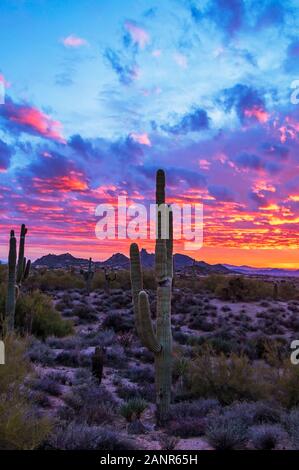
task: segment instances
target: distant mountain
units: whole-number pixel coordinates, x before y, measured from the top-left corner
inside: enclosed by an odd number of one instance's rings
[[[104,262],[98,262],[96,263],[97,265],[113,267],[118,267],[129,268],[129,263],[130,265],[129,258],[124,255],[120,253],[115,253],[117,254],[114,254]]]
[[[235,272],[236,273],[248,275],[262,275],[266,276],[287,277],[299,277],[299,270],[291,270],[279,268],[260,268],[252,267],[244,265],[240,266],[236,266],[228,264],[224,264],[223,266],[230,270]]]
[[[33,264],[33,266],[43,266],[51,268],[62,268],[66,267],[75,266],[85,265],[88,261],[88,260],[81,258],[76,258],[69,253],[65,253],[60,255],[50,254],[44,256],[36,260]]]
[[[49,254],[38,259],[33,264],[33,266],[42,266],[50,268],[55,268],[80,267],[88,265],[88,259],[81,258],[77,258],[68,253],[59,255]],[[189,256],[178,253],[174,255],[174,266],[176,270],[188,269],[189,268],[194,267],[199,274],[204,274],[212,272],[223,273],[228,273],[231,271],[220,264],[215,265],[211,265],[202,261],[195,261]],[[116,253],[105,261],[101,262],[95,262],[97,267],[108,267],[128,269],[130,265],[129,258],[120,253]],[[140,254],[142,266],[145,268],[154,268],[155,256],[153,253],[148,253],[145,249],[141,249]]]

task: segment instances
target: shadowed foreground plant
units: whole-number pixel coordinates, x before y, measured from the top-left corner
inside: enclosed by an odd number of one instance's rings
[[[13,229],[10,233],[8,265],[8,276],[7,291],[5,315],[8,331],[11,332],[14,330],[15,322],[15,313],[16,301],[22,281],[28,278],[30,270],[31,262],[29,259],[26,263],[26,258],[24,257],[25,243],[25,238],[27,233],[27,229],[24,224],[21,225],[18,260],[17,264],[17,245],[15,235]]]
[[[157,420],[159,424],[163,424],[166,420],[169,409],[171,398],[172,360],[171,308],[171,301],[173,270],[173,241],[172,212],[165,203],[165,175],[163,170],[158,170],[156,178],[156,203],[158,207],[157,222],[157,236],[155,250],[155,270],[157,286],[157,312],[156,333],[152,324],[149,299],[147,294],[143,289],[143,283],[138,245],[134,243],[130,248],[131,276],[132,291],[136,328],[143,345],[155,354]],[[163,228],[168,228],[169,233],[163,233]]]
[[[34,405],[27,396],[24,390],[24,383],[32,371],[30,363],[26,357],[27,342],[18,338],[13,335],[9,335],[4,339],[6,354],[6,364],[0,366],[0,447],[3,450],[28,450],[37,448],[43,441],[50,431],[51,427],[49,419],[44,418],[40,418],[36,413]]]

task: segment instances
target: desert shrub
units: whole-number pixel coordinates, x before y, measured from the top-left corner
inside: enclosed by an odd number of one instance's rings
[[[169,419],[174,420],[177,418],[191,417],[201,418],[205,417],[210,413],[219,411],[219,402],[214,399],[201,399],[197,400],[189,401],[177,403],[170,406]]]
[[[40,363],[42,365],[47,366],[51,366],[55,363],[55,359],[56,355],[55,354],[49,347],[49,346],[34,337],[33,336],[30,340],[29,345],[27,352],[27,356],[29,357],[32,362]]]
[[[61,393],[61,389],[60,385],[56,381],[51,378],[47,376],[43,376],[45,377],[37,378],[31,381],[30,386],[31,387],[35,390],[45,392],[50,395],[55,396],[59,396]]]
[[[0,366],[0,441],[2,450],[21,449],[34,449],[38,447],[50,431],[50,424],[49,420],[39,417],[33,404],[30,400],[28,394],[24,393],[24,385],[26,378],[30,375],[32,371],[30,363],[26,355],[27,342],[14,336],[7,336],[4,340],[5,344],[6,364]]]
[[[109,329],[103,330],[102,328],[100,329],[95,331],[87,332],[81,332],[79,335],[81,342],[85,347],[94,346],[107,347],[112,345],[115,341],[115,333],[113,330]]]
[[[288,436],[285,430],[279,425],[264,424],[262,425],[253,426],[249,431],[249,438],[251,441],[254,448],[258,450],[270,450],[275,449],[280,446],[288,440]]]
[[[60,352],[56,357],[55,362],[55,363],[59,365],[62,365],[66,367],[82,367],[86,366],[87,367],[91,365],[91,359],[89,355],[87,355],[80,353],[80,350],[74,350],[66,351],[68,350]]]
[[[63,320],[60,314],[54,309],[51,298],[35,290],[33,293],[20,295],[16,304],[16,327],[22,332],[30,332],[36,336],[44,339],[48,336],[52,335],[61,337],[71,334],[73,331],[73,327],[71,322],[67,320]]]
[[[215,416],[210,419],[207,426],[206,435],[209,444],[217,450],[233,450],[242,449],[245,447],[247,439],[247,427],[242,420],[231,420],[223,416]]]
[[[206,428],[206,421],[204,418],[192,417],[180,417],[180,418],[167,422],[167,432],[171,435],[178,436],[182,438],[186,438],[204,435]]]
[[[224,354],[216,355],[210,350],[206,350],[202,355],[198,355],[191,363],[189,377],[190,388],[193,395],[197,397],[211,397],[216,398],[223,404],[229,404],[237,400],[256,400],[264,398],[269,390],[266,383],[262,378],[265,371],[262,365],[251,366],[248,358],[244,355],[238,356],[233,353],[227,358]]]
[[[139,383],[144,384],[145,382],[149,383],[153,383],[154,381],[154,372],[153,367],[147,366],[141,366],[138,364],[130,367],[125,373],[128,378],[132,381],[136,383]]]
[[[61,426],[55,430],[45,447],[47,449],[70,450],[102,450],[106,451],[129,450],[134,450],[135,448],[133,442],[126,439],[115,432],[95,426],[89,426],[85,424],[79,424],[76,422],[72,422],[65,426]]]
[[[74,387],[72,392],[66,395],[65,398],[66,407],[63,407],[60,411],[60,417],[68,421],[75,420],[79,422],[84,422],[90,425],[100,425],[111,422],[111,420],[114,416],[117,408],[117,404],[111,393],[102,386],[98,386],[94,384],[88,384],[80,386]]]
[[[140,419],[141,416],[144,411],[147,407],[148,405],[146,401],[141,398],[137,397],[135,398],[130,399],[122,405],[120,409],[120,414],[129,422],[133,420],[131,419]]]
[[[136,397],[141,397],[139,389],[137,386],[131,385],[121,381],[117,384],[117,393],[119,397],[123,399],[128,401]]]
[[[38,289],[42,291],[59,290],[64,290],[80,288],[81,289],[85,287],[84,281],[79,274],[62,270],[40,269],[42,270],[33,270],[25,285],[31,289]]]
[[[273,288],[272,284],[258,279],[247,278],[242,276],[222,275],[213,274],[208,276],[202,281],[205,288],[214,293],[215,295],[223,300],[244,301],[244,302],[249,301],[259,300],[272,297],[273,293]]]
[[[75,307],[72,312],[73,315],[78,317],[82,322],[88,322],[93,321],[97,319],[97,317],[96,313],[87,306],[83,305],[79,305]]]
[[[113,347],[111,347],[107,348],[106,353],[106,364],[108,367],[112,367],[120,369],[124,369],[127,367],[127,363],[128,359],[127,358],[126,353],[123,347],[117,344]]]
[[[232,419],[232,420],[236,417],[242,419],[242,418],[247,422],[248,426],[252,425],[265,424],[276,424],[281,422],[283,414],[283,411],[277,403],[272,403],[261,401],[257,401],[259,402],[249,403],[244,402],[240,403],[235,403],[225,409],[224,414]]]
[[[284,420],[283,420],[285,428],[289,434],[291,439],[292,447],[297,450],[299,450],[299,408],[295,408],[290,411],[290,413],[285,415]]]
[[[102,324],[103,328],[115,330],[113,331],[118,332],[125,332],[132,331],[133,327],[134,327],[133,316],[127,314],[115,312],[107,315]]]

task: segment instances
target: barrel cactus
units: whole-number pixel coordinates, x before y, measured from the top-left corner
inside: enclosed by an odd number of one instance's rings
[[[157,313],[156,328],[154,329],[152,322],[148,295],[143,289],[143,282],[139,250],[138,246],[135,242],[130,246],[131,280],[133,301],[135,320],[137,332],[144,346],[154,353],[155,361],[156,403],[157,417],[157,421],[160,425],[164,423],[168,414],[171,398],[172,368],[172,344],[171,321],[171,301],[173,270],[173,227],[172,212],[169,206],[165,206],[165,175],[163,170],[158,170],[156,177],[156,204],[162,211],[158,211],[157,220],[157,230],[155,252],[155,274],[157,285]],[[167,236],[161,232],[164,223],[168,221],[169,232]],[[169,220],[163,220],[163,217],[167,218]]]
[[[15,311],[16,300],[22,283],[29,275],[31,263],[29,259],[26,263],[25,252],[25,238],[27,233],[27,229],[24,224],[21,227],[20,238],[18,262],[17,261],[17,246],[15,234],[13,230],[10,233],[8,265],[8,282],[7,287],[6,310],[6,319],[8,331],[14,331]]]

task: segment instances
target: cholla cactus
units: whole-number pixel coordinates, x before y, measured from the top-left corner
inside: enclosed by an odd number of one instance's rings
[[[158,170],[156,181],[156,202],[158,206],[163,211],[158,211],[157,222],[157,235],[155,251],[155,272],[157,284],[157,313],[156,332],[152,323],[149,301],[147,293],[143,289],[143,283],[139,250],[137,244],[133,243],[130,248],[131,274],[132,293],[136,327],[139,336],[142,342],[155,356],[155,369],[157,418],[158,424],[162,424],[166,420],[169,409],[171,398],[172,360],[171,308],[171,299],[173,272],[173,244],[172,211],[167,209],[165,202],[165,175],[163,170]],[[169,229],[169,234],[165,237],[162,233],[162,225],[167,221]],[[164,219],[167,213],[168,221]]]
[[[89,295],[91,290],[91,286],[92,280],[94,276],[94,271],[92,271],[92,258],[89,258],[88,270],[87,271],[81,270],[80,272],[83,276],[86,283],[86,288],[88,296]]]
[[[15,310],[16,300],[23,280],[28,278],[30,270],[31,262],[29,259],[26,263],[26,258],[24,257],[25,247],[25,237],[27,233],[27,230],[24,224],[21,227],[20,237],[19,252],[18,263],[16,268],[17,256],[17,248],[15,235],[13,229],[10,233],[10,235],[8,265],[8,283],[7,287],[6,310],[6,318],[8,330],[13,332],[15,317]]]

